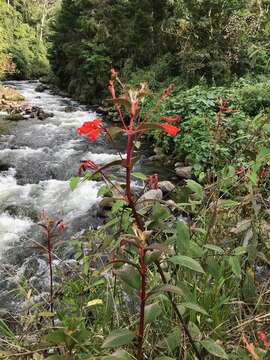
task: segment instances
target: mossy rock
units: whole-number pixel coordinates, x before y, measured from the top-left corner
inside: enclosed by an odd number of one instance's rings
[[[24,118],[22,114],[20,113],[14,113],[16,114],[11,114],[5,117],[5,120],[12,121],[17,121],[24,120]]]

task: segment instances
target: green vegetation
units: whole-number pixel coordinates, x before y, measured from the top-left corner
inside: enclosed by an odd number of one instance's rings
[[[71,191],[80,185],[80,181],[103,180],[98,196],[103,197],[104,222],[98,229],[92,230],[79,239],[57,243],[58,230],[65,230],[65,223],[47,217],[42,224],[47,240],[49,294],[46,299],[34,300],[39,293],[26,279],[20,278],[20,298],[33,305],[16,317],[15,324],[9,319],[0,323],[0,359],[97,360],[159,360],[194,359],[267,360],[270,355],[269,334],[270,201],[269,197],[270,183],[269,62],[270,0],[131,0],[63,0],[53,25],[50,52],[50,60],[59,84],[75,98],[87,103],[97,103],[109,96],[107,85],[111,67],[119,69],[119,75],[114,69],[109,89],[115,108],[119,113],[120,125],[106,130],[106,139],[116,142],[123,132],[127,141],[126,156],[101,168],[91,161],[82,161],[80,167],[81,177],[77,176],[70,181]],[[150,177],[133,169],[143,141],[149,140],[162,151],[161,158],[167,166],[190,167],[193,174],[177,178],[171,189],[161,194],[156,187],[157,176]],[[83,124],[79,131],[93,141],[104,131],[100,118]],[[75,259],[66,272],[51,259],[60,257],[68,243],[75,251]],[[126,173],[125,184],[118,184],[107,170],[116,166]],[[4,51],[7,64],[16,59],[16,52]],[[28,43],[17,54],[21,56],[29,51]],[[144,197],[148,189],[153,192],[147,202]],[[136,180],[140,187],[131,189],[132,180]],[[130,79],[125,88],[121,79]],[[177,115],[182,117],[181,121],[171,120]]]
[[[29,1],[19,0],[8,3],[4,0],[0,0],[0,79],[4,79],[11,76],[20,79],[26,79],[37,78],[48,73],[49,69],[49,63],[47,58],[48,38],[48,21],[52,16],[52,9],[54,9],[56,1]]]

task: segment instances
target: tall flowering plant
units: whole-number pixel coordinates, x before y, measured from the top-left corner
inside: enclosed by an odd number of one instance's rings
[[[119,337],[119,344],[126,345],[136,337],[137,341],[137,351],[136,360],[144,359],[144,341],[146,320],[149,321],[149,310],[154,304],[146,305],[152,294],[149,288],[149,266],[151,261],[156,264],[158,270],[174,309],[191,343],[198,359],[201,357],[193,340],[172,297],[171,292],[175,292],[175,287],[169,287],[158,258],[159,252],[153,247],[151,242],[152,232],[147,229],[141,215],[137,210],[137,199],[132,189],[131,179],[133,166],[136,161],[134,154],[135,142],[144,134],[152,130],[164,132],[170,136],[175,137],[181,129],[176,124],[182,119],[178,114],[168,117],[162,117],[154,122],[150,121],[154,113],[167,98],[173,95],[175,84],[170,84],[164,90],[156,105],[143,118],[142,109],[146,97],[153,95],[144,81],[137,89],[128,88],[120,78],[114,68],[111,72],[111,78],[108,85],[108,89],[111,95],[111,101],[117,110],[122,127],[115,127],[107,128],[99,118],[86,122],[77,130],[78,134],[86,137],[91,141],[95,141],[98,137],[104,134],[108,140],[114,141],[115,136],[122,135],[126,136],[126,157],[119,154],[120,159],[100,167],[91,160],[82,160],[79,172],[80,177],[86,171],[91,170],[90,177],[88,172],[86,176],[87,180],[97,174],[101,175],[106,182],[118,192],[121,198],[129,209],[132,215],[132,227],[133,235],[128,235],[121,243],[121,247],[128,245],[133,247],[137,256],[133,261],[126,257],[111,259],[112,264],[122,264],[125,271],[129,271],[133,284],[137,291],[140,300],[138,328],[136,334],[123,329],[119,332],[113,332],[105,341],[102,347],[107,348],[114,347],[115,338]],[[121,165],[125,170],[125,186],[124,191],[111,181],[105,170],[110,167]],[[149,178],[149,189],[158,189],[158,175],[155,174]],[[120,271],[116,271],[120,276],[124,274]],[[120,88],[120,95],[116,92]],[[139,282],[134,284],[136,278]]]

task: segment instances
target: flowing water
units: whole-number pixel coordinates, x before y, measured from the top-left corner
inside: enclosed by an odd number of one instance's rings
[[[0,137],[0,179],[0,252],[15,243],[24,243],[38,235],[37,222],[40,215],[44,209],[53,217],[63,219],[67,227],[67,236],[71,236],[83,228],[89,228],[95,221],[91,209],[98,199],[97,193],[101,183],[94,181],[85,182],[72,192],[69,187],[69,179],[77,173],[80,160],[89,158],[99,164],[106,163],[119,157],[102,138],[93,143],[89,142],[76,134],[76,129],[85,121],[93,118],[97,115],[69,99],[46,92],[40,93],[34,91],[38,83],[26,81],[23,82],[11,82],[25,97],[27,103],[40,107],[45,111],[55,115],[43,121],[30,118],[26,120],[8,123],[8,132]],[[65,112],[67,106],[73,108],[73,112]]]
[[[80,160],[85,159],[93,160],[98,164],[106,163],[118,158],[117,153],[103,137],[94,142],[90,142],[86,139],[77,135],[76,130],[85,121],[96,117],[96,113],[67,98],[53,94],[47,91],[41,93],[34,91],[39,82],[23,81],[18,82],[14,81],[8,84],[17,88],[25,97],[27,103],[40,107],[45,111],[54,115],[43,121],[30,118],[26,120],[6,122],[7,132],[0,136],[0,254],[9,246],[13,249],[8,253],[16,257],[15,262],[24,260],[22,254],[30,242],[41,237],[40,229],[37,225],[39,217],[43,210],[47,211],[53,218],[62,218],[67,226],[64,238],[69,238],[80,231],[98,223],[93,207],[98,201],[98,190],[101,185],[101,182],[91,181],[85,182],[72,192],[69,186],[69,179],[77,174]],[[165,172],[167,177],[166,170],[159,168],[149,160],[149,156],[143,154],[136,170],[143,166],[145,173]],[[0,255],[0,265],[7,258]],[[67,112],[67,107],[72,107],[73,112]],[[30,249],[27,256],[32,253]],[[116,174],[121,175],[118,170]]]

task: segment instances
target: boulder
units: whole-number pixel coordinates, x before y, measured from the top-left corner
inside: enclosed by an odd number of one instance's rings
[[[47,85],[43,84],[39,84],[35,89],[36,92],[44,92],[44,91],[49,89]]]
[[[153,202],[162,200],[163,196],[162,190],[161,189],[157,189],[155,190],[150,190],[143,194],[138,200],[136,206],[136,210],[138,211],[147,206],[147,205],[151,205]]]
[[[162,190],[163,194],[169,193],[173,191],[175,189],[175,185],[172,182],[168,181],[160,181],[158,184],[158,188]]]
[[[71,113],[76,111],[76,108],[74,106],[68,105],[70,106],[66,106],[64,109],[65,112],[67,113]]]
[[[191,179],[192,175],[192,166],[187,166],[183,167],[177,167],[175,170],[178,177],[185,179]]]

